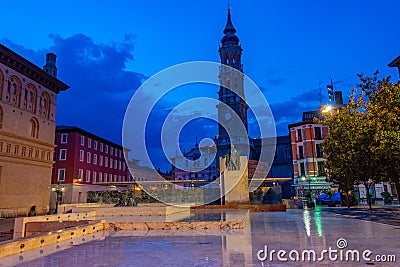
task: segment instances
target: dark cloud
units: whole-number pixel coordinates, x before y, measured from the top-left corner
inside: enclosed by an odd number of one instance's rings
[[[272,86],[276,86],[281,85],[287,80],[283,78],[277,78],[275,79],[271,79],[267,80],[267,84],[271,85]]]
[[[13,43],[12,41],[7,38],[2,38],[0,41],[1,43],[17,53],[21,55],[33,63],[40,67],[44,65],[45,63],[45,56],[46,52],[49,52],[45,49],[41,49],[37,50],[30,49],[18,44]]]
[[[349,90],[355,87],[356,85],[356,84],[346,81],[339,80],[337,81],[333,81],[333,83],[334,87],[339,86],[341,87],[339,88],[345,88]]]
[[[315,110],[319,108],[319,90],[312,90],[306,91],[298,95],[294,96],[290,98],[286,101],[277,103],[270,104],[270,106],[274,116],[277,132],[278,135],[288,135],[288,124],[297,122],[301,120],[302,112],[307,111]]]
[[[53,52],[57,54],[58,78],[72,87],[65,92],[60,93],[57,99],[57,124],[76,125],[114,142],[121,143],[121,131],[125,110],[133,94],[146,78],[143,74],[126,70],[126,64],[133,60],[134,45],[133,36],[127,34],[121,42],[103,43],[97,43],[91,38],[82,34],[78,34],[65,38],[58,35],[49,36],[53,43],[49,48],[36,50],[28,49],[20,45],[15,44],[6,39],[1,40],[4,44],[34,63],[39,66],[44,66],[46,52]],[[290,98],[284,102],[270,104],[274,116],[278,135],[284,135],[288,133],[287,124],[299,121],[303,111],[318,109],[319,103],[319,90],[311,90]],[[180,147],[187,150],[195,145],[197,135],[200,140],[205,137],[213,138],[218,131],[216,123],[205,119],[199,119],[190,123],[184,128],[180,137]],[[162,153],[160,138],[161,123],[149,123],[148,128],[148,147],[154,163],[159,163],[162,169],[167,169],[169,165]],[[154,111],[156,115],[153,119],[161,122],[171,110],[171,105],[159,105]],[[270,85],[278,85],[286,79],[276,78],[269,80]],[[251,125],[252,120],[248,120]]]
[[[81,33],[65,38],[59,35],[48,35],[54,44],[47,49],[33,50],[17,45],[6,39],[2,41],[9,47],[39,66],[43,66],[46,52],[54,52],[57,56],[58,78],[72,87],[65,92],[60,93],[57,100],[57,124],[76,125],[103,137],[119,143],[121,139],[121,130],[125,109],[132,95],[146,77],[143,74],[126,70],[126,64],[134,59],[133,54],[134,47],[132,35],[126,35],[121,42],[103,43],[97,43],[91,38]]]
[[[277,86],[281,85],[287,81],[287,78],[282,78],[282,76],[285,77],[289,77],[294,75],[294,70],[282,70],[270,69],[265,72],[265,76],[267,77],[267,82],[266,80],[267,85],[272,86]]]

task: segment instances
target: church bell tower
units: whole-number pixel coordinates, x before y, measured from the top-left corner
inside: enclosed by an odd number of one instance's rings
[[[247,111],[248,107],[244,99],[238,95],[244,96],[244,81],[243,66],[241,62],[241,57],[243,49],[239,43],[239,39],[236,35],[236,30],[232,23],[230,9],[228,8],[227,22],[223,31],[224,35],[222,39],[218,52],[219,52],[221,65],[219,74],[220,88],[218,93],[219,99],[223,104],[217,104],[219,125],[219,132],[217,140],[217,158],[225,156],[231,150],[231,144],[233,144],[240,154],[244,155],[243,151],[246,150],[240,148],[241,144],[248,142],[248,128]],[[232,117],[232,109],[238,115]],[[238,71],[232,71],[231,67],[237,70]],[[234,117],[241,119],[236,121]],[[244,125],[245,133],[242,131]],[[231,108],[230,111],[227,106]],[[222,126],[225,125],[226,129]],[[229,138],[228,131],[230,135]]]

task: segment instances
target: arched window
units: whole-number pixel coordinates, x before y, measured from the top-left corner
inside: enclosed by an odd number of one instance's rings
[[[234,65],[236,62],[236,54],[234,51],[232,54],[233,60]]]
[[[34,114],[36,111],[36,105],[37,91],[35,87],[31,84],[28,84],[25,89],[24,99],[23,103],[23,107],[29,111],[33,112]]]
[[[36,118],[32,118],[30,121],[29,129],[30,133],[29,131],[29,136],[34,138],[38,138],[39,130],[39,123],[37,119]]]
[[[50,110],[50,97],[47,92],[43,92],[40,99],[40,106],[39,111],[40,109],[40,115],[46,118],[49,118]]]
[[[226,88],[229,89],[231,88],[230,83],[230,78],[226,78]]]
[[[1,106],[0,107],[0,128],[2,128],[3,120],[3,110]]]
[[[226,52],[226,64],[229,64],[229,54],[230,53]]]
[[[11,104],[17,106],[19,106],[20,102],[21,88],[21,83],[17,77],[15,76],[11,76],[8,81],[7,83],[7,87],[6,100]]]
[[[3,93],[4,81],[4,76],[1,70],[0,71],[0,99],[4,98],[3,97]]]

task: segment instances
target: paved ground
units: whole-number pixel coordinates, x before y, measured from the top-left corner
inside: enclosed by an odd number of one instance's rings
[[[394,205],[392,206],[373,206],[373,210],[369,212],[368,206],[362,206],[352,207],[349,209],[345,207],[337,207],[329,208],[324,206],[320,206],[321,211],[333,213],[338,216],[342,216],[348,218],[358,219],[370,221],[377,222],[400,227],[400,205]],[[12,233],[14,225],[14,218],[0,218],[0,242],[12,239]]]
[[[393,255],[399,257],[400,245],[400,227],[363,220],[355,220],[335,212],[318,207],[312,210],[289,210],[285,212],[258,212],[250,214],[249,222],[243,231],[222,231],[209,235],[202,228],[186,235],[186,231],[158,232],[154,236],[151,232],[123,231],[112,231],[98,232],[99,236],[88,235],[78,240],[69,240],[64,244],[59,243],[20,253],[0,260],[0,266],[100,266],[205,266],[242,266],[249,267],[272,266],[364,266],[368,265],[381,266],[399,266],[393,259]],[[292,259],[288,262],[278,259],[276,254],[278,250],[286,251],[285,258],[292,254]],[[296,253],[302,255],[315,251],[317,259],[312,257],[295,259]],[[367,259],[357,257],[353,255],[362,255],[366,251],[371,251]],[[332,251],[332,256],[327,254],[327,250]],[[382,262],[382,257],[386,257],[386,262]],[[87,243],[76,243],[83,240]],[[350,261],[347,257],[354,257]]]
[[[12,239],[14,224],[14,218],[0,218],[0,242]]]
[[[356,207],[352,207],[349,209],[346,207],[339,207],[331,208],[323,207],[322,210],[328,212],[334,213],[339,216],[343,216],[349,218],[358,219],[376,222],[387,224],[389,225],[400,226],[400,206],[374,206],[371,212],[367,206],[358,206]]]

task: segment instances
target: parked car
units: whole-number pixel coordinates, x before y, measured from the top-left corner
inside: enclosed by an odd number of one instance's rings
[[[341,202],[340,198],[340,194],[339,192],[335,192],[330,200],[329,196],[325,193],[324,193],[316,197],[316,204],[319,205],[330,204],[332,202],[334,204],[340,204]]]

